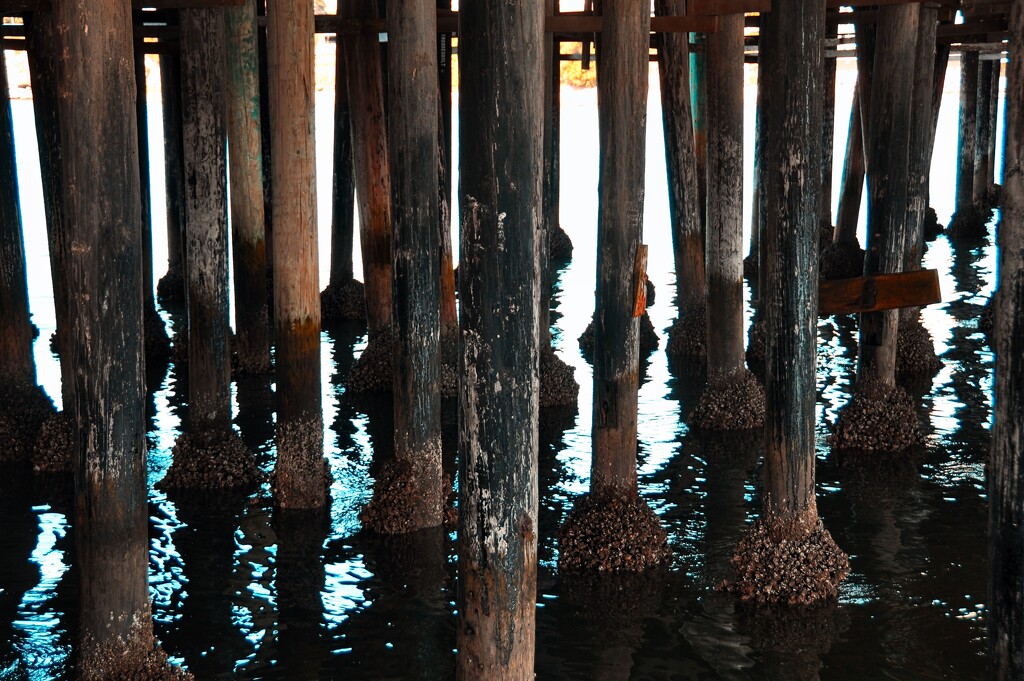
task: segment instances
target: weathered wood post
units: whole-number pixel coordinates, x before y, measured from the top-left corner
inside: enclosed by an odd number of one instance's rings
[[[907,255],[908,233],[908,195],[914,75],[920,15],[918,4],[880,7],[877,29],[872,91],[867,106],[862,98],[862,114],[867,114],[866,142],[868,202],[868,232],[864,265],[864,276],[902,272]],[[912,399],[896,384],[896,362],[899,309],[886,309],[860,314],[857,383],[853,399],[841,410],[831,442],[836,448],[879,449],[899,452],[921,440]]]
[[[764,181],[765,289],[762,300],[767,331],[764,513],[740,544],[733,562],[738,577],[730,588],[746,600],[771,603],[806,604],[836,597],[838,584],[848,571],[848,562],[818,518],[815,494],[815,381],[818,295],[817,253],[822,156],[821,135],[825,3],[800,0],[775,0],[762,39],[766,68],[763,75],[770,80],[771,106],[766,109]]]
[[[380,50],[377,35],[370,33],[360,33],[345,37],[343,42],[347,72],[347,83],[351,116],[351,136],[356,188],[359,205],[359,217],[368,328],[371,338],[391,325],[391,189]],[[348,18],[371,18],[377,16],[373,0],[350,0],[341,4],[339,12]]]
[[[702,33],[691,33],[689,35],[695,45],[703,49],[696,49],[690,53],[690,90],[693,118],[695,152],[697,167],[698,190],[700,201],[700,216],[702,223],[702,229],[706,229],[707,189],[708,118],[707,114],[708,100],[707,43],[706,35]]]
[[[435,0],[390,0],[387,7],[390,127],[388,136],[392,195],[392,326],[394,334],[393,378],[394,434],[394,458],[385,464],[375,482],[374,495],[361,516],[366,526],[377,532],[393,534],[441,525],[446,494],[442,482],[441,454],[439,338],[440,304],[438,205],[438,96]]]
[[[366,304],[363,284],[354,279],[353,270],[355,187],[352,146],[351,117],[343,42],[349,38],[336,34],[336,49],[334,131],[330,260],[330,278],[327,286],[321,294],[321,306],[324,323],[342,320],[366,320]]]
[[[270,101],[273,234],[276,268],[274,278],[274,310],[277,392],[277,458],[274,483],[275,503],[282,509],[323,509],[328,503],[329,471],[323,453],[323,419],[321,405],[320,329],[314,140],[313,9],[311,3],[300,0],[269,0],[267,33]]]
[[[990,142],[994,139],[995,131],[991,118],[992,102],[993,60],[989,59],[979,60],[979,68],[976,99],[977,103],[974,160],[972,187],[973,202],[978,206],[989,207],[989,197],[991,166],[994,160],[989,154]]]
[[[819,207],[821,229],[830,231],[834,226],[832,214],[832,197],[834,153],[837,59],[826,54],[823,67],[825,75],[823,92],[824,104],[822,119],[822,162],[821,199]],[[827,31],[827,37],[833,43],[838,34],[838,26],[829,24]]]
[[[955,211],[962,219],[973,205],[973,186],[977,128],[977,93],[979,74],[979,55],[977,51],[970,50],[961,54],[960,108],[959,113],[959,133],[957,163],[956,198]],[[951,222],[958,218],[956,214]]]
[[[744,18],[741,13],[719,17],[718,30],[707,37],[707,117],[711,124],[708,131],[705,255],[707,305],[706,334],[708,386],[694,414],[694,421],[698,427],[713,429],[740,429],[760,426],[763,418],[763,394],[757,380],[744,366],[744,335],[742,263],[743,209],[743,42]],[[725,398],[735,407],[725,410],[714,407]]]
[[[186,186],[186,257],[189,264],[186,274],[188,313],[188,398],[187,427],[175,444],[173,462],[161,484],[165,488],[219,488],[248,486],[259,478],[254,458],[231,427],[229,321],[226,126],[225,15],[221,8],[185,9],[180,12],[184,155]]]
[[[131,6],[127,0],[63,0],[52,3],[60,46],[58,98],[64,180],[70,189],[64,196],[69,237],[70,329],[71,356],[75,366],[76,462],[75,475],[77,558],[81,579],[78,673],[84,678],[124,678],[143,673],[160,654],[154,646],[147,577],[148,562],[144,390],[142,343],[142,262],[139,227],[140,197],[132,54]]]
[[[182,126],[181,76],[180,53],[160,55],[161,94],[163,119],[165,190],[166,200],[168,259],[168,271],[158,284],[158,295],[163,305],[176,310],[183,309],[185,301],[185,279],[186,259],[184,244],[185,222],[185,209],[184,156]]]
[[[938,17],[938,7],[921,5],[915,60],[916,64],[913,78],[911,134],[909,144],[909,179],[907,203],[907,232],[906,255],[903,270],[918,269],[924,253],[924,227],[925,213],[928,206],[928,178],[930,174],[931,148],[932,99]]]
[[[438,73],[440,104],[438,108],[438,165],[440,268],[440,286],[441,350],[446,362],[448,357],[454,358],[457,354],[458,332],[458,321],[451,224],[452,214],[451,186],[452,180],[452,100],[453,78],[452,34],[438,33]],[[438,9],[451,10],[451,0],[437,0]]]
[[[996,177],[996,142],[998,135],[999,105],[1000,99],[1002,67],[1002,59],[994,59],[992,65],[991,91],[989,98],[989,121],[988,126],[991,132],[988,138],[988,147],[986,154],[989,160],[987,167],[987,179],[989,193],[994,189]],[[987,199],[992,199],[991,194]]]
[[[534,669],[538,491],[537,473],[539,392],[538,339],[539,266],[536,247],[542,219],[543,125],[543,4],[484,0],[463,5],[460,14],[460,61],[463,67],[460,92],[461,258],[459,283],[461,307],[459,514],[458,540],[459,570],[456,678],[466,681],[478,679],[533,679]]]
[[[861,83],[859,77],[854,88],[847,139],[847,143],[840,192],[840,198],[833,239],[834,242],[853,242],[857,240],[857,230],[866,170],[863,141],[860,98]]]
[[[668,348],[678,348],[683,352],[696,346],[702,350],[704,344],[673,342],[676,338],[688,335],[683,331],[692,317],[701,340],[706,333],[703,310],[706,290],[704,259],[704,247],[693,119],[691,106],[689,37],[687,33],[661,33],[658,54],[658,63],[665,144],[665,155],[669,189],[669,203],[675,266],[676,300],[680,320],[670,333],[672,337]],[[655,13],[660,16],[680,16],[686,12],[683,0],[659,0],[655,4]]]
[[[564,571],[643,571],[663,559],[665,535],[656,516],[638,495],[636,468],[639,340],[639,318],[643,310],[647,247],[642,245],[649,31],[650,23],[649,5],[643,0],[606,0],[603,4],[604,25],[598,70],[598,102],[600,145],[597,284],[594,323],[593,451],[590,494],[578,500],[562,527],[559,566]]]
[[[30,318],[26,264],[16,168],[13,124],[6,71],[6,60],[0,48],[0,433],[4,434],[5,448],[0,460],[24,458],[32,451],[39,428],[52,408],[40,410],[50,401],[36,382],[36,369],[32,352],[33,334]]]
[[[268,302],[261,126],[261,113],[259,99],[257,33],[254,0],[247,0],[242,6],[225,8],[227,133],[229,155],[232,240],[236,329],[234,349],[237,354],[239,370],[248,373],[266,373],[270,371],[270,336]]]
[[[150,182],[150,161],[145,51],[140,47],[136,47],[134,54],[136,92],[135,105],[139,143],[141,215],[140,223],[143,266],[143,288],[144,346],[147,366],[154,365],[161,361],[166,362],[170,355],[170,341],[163,321],[157,312],[155,305],[152,242],[152,202]]]
[[[1024,316],[1024,252],[1020,249],[1024,240],[1024,59],[1024,2],[1013,2],[1010,19],[1011,39],[1005,103],[1003,197],[1001,221],[997,232],[999,259],[999,280],[995,313],[995,414],[989,475],[989,592],[987,602],[989,680],[1008,681],[1024,677],[1024,628],[1020,625],[1024,606],[1024,480],[1019,473],[1024,455],[1024,433],[1019,426],[1024,416]]]

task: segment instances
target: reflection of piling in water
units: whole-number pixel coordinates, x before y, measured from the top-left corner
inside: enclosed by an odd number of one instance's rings
[[[1011,48],[1014,58],[1008,65],[1002,219],[998,230],[1000,279],[995,317],[996,370],[995,377],[995,419],[989,488],[990,585],[986,613],[989,629],[989,677],[993,679],[1014,679],[1024,677],[1024,630],[1021,626],[1021,604],[1024,600],[1024,537],[1021,530],[1024,525],[1024,490],[1020,473],[1022,457],[1021,415],[1024,411],[1024,349],[1020,346],[1024,335],[1024,290],[1021,286],[1024,264],[1020,245],[1024,239],[1024,96],[1024,62],[1018,57],[1024,53],[1024,5],[1018,2],[1013,7],[1011,18]]]
[[[319,671],[324,664],[328,651],[322,638],[324,630],[322,593],[325,581],[323,547],[329,528],[329,517],[325,509],[293,510],[279,508],[274,512],[273,527],[277,535],[276,576],[278,615],[278,661],[291,677],[305,679],[319,678]]]

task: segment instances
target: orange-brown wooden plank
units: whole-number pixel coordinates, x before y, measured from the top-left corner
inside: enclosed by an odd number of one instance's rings
[[[821,282],[819,286],[819,316],[826,316],[834,314],[869,312],[897,308],[921,306],[941,302],[937,270],[918,270],[911,272],[879,275]]]

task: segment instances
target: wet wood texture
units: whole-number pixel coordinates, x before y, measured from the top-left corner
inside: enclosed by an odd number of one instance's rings
[[[225,9],[227,132],[228,141],[236,331],[233,348],[237,353],[240,368],[249,372],[264,373],[270,370],[270,340],[262,154],[261,121],[262,116],[259,99],[258,58],[255,1],[248,0],[242,7]]]
[[[941,302],[937,270],[916,270],[902,273],[877,275],[821,282],[819,289],[819,315],[826,316],[837,314],[860,313],[928,305]]]
[[[149,620],[144,389],[142,345],[142,280],[139,225],[140,197],[130,6],[126,0],[81,0],[56,3],[53,10],[60,42],[58,98],[66,215],[70,248],[68,253],[71,361],[75,367],[76,460],[75,465],[75,526],[80,572],[80,640],[93,642],[80,650],[79,674],[102,677],[110,660],[94,654],[102,645],[133,640],[146,633],[144,625]]]
[[[635,267],[641,247],[645,182],[645,150],[648,61],[646,51],[650,18],[645,5],[638,0],[604,0],[604,14],[615,17],[603,33],[598,71],[598,104],[600,147],[598,215],[598,253],[594,334],[594,365],[592,494],[616,490],[636,493],[636,450],[639,344],[639,322],[635,315]]]
[[[185,223],[184,210],[184,156],[182,130],[180,55],[176,54],[160,55],[161,94],[163,117],[164,165],[167,228],[168,260],[169,271],[185,267],[184,240]]]
[[[268,0],[267,49],[271,131],[271,173],[274,253],[278,263],[288,265],[276,268],[274,279],[274,322],[276,350],[278,460],[276,467],[276,501],[281,508],[321,508],[327,501],[322,435],[320,338],[321,319],[319,298],[314,126],[313,13],[311,4],[302,0]],[[294,427],[303,430],[304,436],[296,439],[284,436]]]
[[[0,385],[16,384],[26,388],[35,384],[35,366],[32,354],[33,333],[30,324],[26,264],[16,170],[13,124],[6,70],[6,59],[0,53]]]
[[[415,477],[416,492],[409,490],[411,530],[441,525],[445,497],[442,487],[441,449],[439,332],[440,312],[438,173],[438,90],[435,0],[388,0],[390,133],[389,138],[392,199],[392,281],[394,345],[394,431],[395,457],[408,462]]]
[[[719,18],[719,31],[709,35],[707,41],[707,115],[709,120],[707,170],[706,272],[707,276],[707,366],[709,375],[726,375],[743,367],[744,347],[742,264],[743,118],[743,14]]]
[[[347,36],[343,43],[347,70],[351,121],[352,145],[359,210],[360,231],[368,327],[371,334],[391,325],[391,189],[380,48],[376,34]],[[376,12],[373,0],[355,0],[341,4],[340,9],[346,17],[374,17]]]
[[[343,45],[345,38],[338,35],[336,50],[334,133],[332,196],[332,215],[330,263],[330,285],[338,286],[353,279],[353,268],[355,189],[351,127],[351,113],[348,95],[347,78]]]
[[[976,98],[977,102],[973,181],[973,202],[987,205],[993,159],[989,156],[990,142],[995,134],[995,130],[991,119],[993,67],[995,62],[991,60],[980,60]]]
[[[704,246],[700,205],[698,172],[691,101],[689,39],[685,34],[663,34],[660,38],[658,69],[661,95],[670,214],[676,275],[677,304],[681,312],[691,310],[704,302],[706,290],[704,259]],[[681,12],[686,4],[683,0],[656,0],[655,13],[662,15],[671,15]]]
[[[825,74],[824,59],[825,9],[823,3],[810,3],[799,0],[774,0],[764,36],[766,90],[771,91],[771,105],[765,109],[764,193],[765,287],[762,306],[767,332],[765,391],[765,512],[785,521],[805,520],[816,515],[815,488],[815,387],[818,267],[817,238],[820,216],[822,165],[822,123]]]
[[[868,224],[864,271],[865,275],[901,272],[906,255],[907,233],[906,206],[909,176],[909,146],[911,139],[913,80],[919,19],[919,5],[884,6],[879,11],[870,104],[861,111],[868,114],[866,140],[868,204]],[[874,379],[894,385],[898,313],[895,309],[863,314],[859,324],[858,380]]]
[[[966,51],[961,58],[960,106],[959,115],[959,134],[957,164],[956,197],[956,211],[960,212],[970,207],[973,202],[974,167],[977,129],[977,89],[979,74],[979,56],[977,51]]]
[[[913,82],[911,131],[908,168],[909,178],[907,202],[907,231],[906,256],[902,270],[920,269],[924,249],[924,220],[929,198],[929,177],[931,170],[931,147],[932,97],[934,76],[936,44],[935,35],[938,23],[938,11],[936,7],[921,5]]]
[[[537,552],[538,484],[537,475],[539,392],[539,319],[540,281],[537,237],[541,233],[543,157],[543,4],[483,0],[464,5],[461,14],[460,62],[463,66],[460,93],[461,245],[460,277],[461,343],[459,418],[459,569],[456,677],[460,679],[534,679]]]
[[[230,381],[228,275],[226,136],[224,49],[224,17],[220,10],[189,10],[181,11],[182,43],[183,127],[187,225],[185,243],[189,265],[186,279],[188,310],[189,427],[195,430],[229,427],[231,414]]]
[[[1014,2],[1011,18],[1011,54],[1015,55],[1007,64],[1006,115],[1003,178],[1003,209],[998,231],[999,279],[995,310],[995,409],[989,477],[989,588],[986,611],[989,647],[988,678],[997,681],[1008,681],[1024,678],[1024,477],[1021,472],[1024,461],[1024,330],[1024,162],[1024,61],[1016,57],[1024,53],[1024,2]]]

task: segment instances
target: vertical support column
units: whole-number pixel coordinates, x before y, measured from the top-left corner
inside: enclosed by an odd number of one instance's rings
[[[956,213],[966,213],[973,205],[973,187],[977,126],[977,92],[979,73],[979,56],[977,51],[962,52],[961,61],[960,104],[959,121],[959,138],[957,162],[956,199]]]
[[[869,196],[868,232],[864,269],[865,274],[902,272],[907,240],[907,216],[906,207],[911,135],[913,78],[919,21],[919,6],[912,4],[880,8],[870,106],[861,112],[868,113],[866,144],[868,169],[867,180]],[[895,364],[898,309],[861,314],[858,377],[862,381],[872,379],[889,386],[895,385]]]
[[[372,337],[391,325],[391,194],[380,48],[376,34],[361,33],[345,37],[344,45],[351,118],[352,145],[359,210],[361,243],[368,329]],[[377,16],[373,0],[345,0],[338,9],[347,18],[371,18]]]
[[[338,287],[353,279],[353,261],[355,190],[353,167],[351,116],[343,45],[345,40],[340,34],[336,36],[336,63],[332,207],[332,231],[329,287]]]
[[[321,405],[320,329],[315,172],[313,43],[314,33],[312,4],[303,0],[269,0],[267,37],[271,127],[271,172],[274,252],[277,265],[274,277],[274,313],[276,352],[278,455],[274,481],[275,503],[282,509],[323,509],[328,503],[329,474],[323,452],[323,419]]]
[[[458,320],[451,223],[452,217],[451,185],[452,179],[452,93],[453,85],[452,34],[440,33],[438,37],[438,72],[440,104],[438,108],[438,135],[439,145],[438,164],[440,271],[440,305],[442,354],[447,357],[447,346],[455,347],[457,343]],[[438,9],[451,10],[451,0],[437,0]]]
[[[526,680],[534,677],[538,489],[537,485],[539,362],[538,335],[539,269],[537,239],[541,231],[543,155],[543,4],[483,0],[462,5],[460,13],[460,61],[463,71],[460,96],[461,242],[460,286],[462,355],[460,371],[459,572],[456,678],[467,681],[484,678]]]
[[[29,312],[26,264],[18,189],[13,126],[6,70],[6,58],[0,48],[0,389],[15,388],[19,391],[33,389],[36,384],[36,372],[32,352],[33,336]],[[3,411],[15,407],[11,404],[3,404]]]
[[[707,161],[708,145],[707,108],[708,104],[707,39],[706,34],[693,33],[688,34],[697,48],[690,53],[689,83],[693,117],[695,152],[697,168],[698,188],[700,203],[700,216],[702,223],[702,230],[706,231],[707,185]]]
[[[987,167],[988,175],[987,180],[990,191],[996,183],[996,139],[999,133],[998,123],[999,117],[1000,86],[1002,67],[1001,58],[993,60],[992,69],[991,90],[989,98],[989,128],[992,132],[988,137],[988,147],[987,154],[990,161]]]
[[[182,131],[182,98],[180,54],[161,54],[160,59],[161,92],[163,115],[164,159],[167,225],[168,271],[158,284],[158,294],[163,305],[181,309],[185,301],[185,284],[186,256],[184,251],[185,215],[184,155]]]
[[[439,341],[440,303],[438,207],[438,96],[435,0],[389,0],[387,9],[390,122],[389,146],[392,196],[392,275],[394,350],[393,396],[395,457],[384,466],[375,484],[374,496],[362,517],[369,528],[382,533],[406,532],[441,525],[445,495],[442,480],[441,458]]]
[[[862,115],[860,100],[861,83],[859,77],[854,88],[847,139],[847,144],[840,192],[840,198],[833,241],[837,243],[855,243],[857,239],[857,232],[866,168],[864,153]]]
[[[712,123],[708,134],[706,263],[708,300],[707,315],[708,336],[707,343],[708,377],[724,377],[742,368],[744,359],[742,266],[743,162],[743,40],[744,16],[739,14],[719,17],[719,31],[709,35],[707,42],[707,82],[708,118]]]
[[[832,213],[832,199],[836,90],[837,58],[826,55],[824,59],[824,85],[822,94],[824,106],[822,116],[822,165],[821,198],[819,207],[820,217],[819,221],[822,229],[827,230],[833,226]],[[838,34],[838,25],[829,25],[827,29],[827,38],[834,39]],[[828,49],[827,43],[825,47],[826,53]]]
[[[733,564],[737,566],[737,583],[733,585],[742,598],[761,602],[806,604],[837,597],[837,587],[848,568],[846,556],[837,548],[818,517],[815,495],[815,366],[817,327],[817,236],[820,218],[821,142],[825,3],[796,0],[775,0],[762,41],[772,106],[764,110],[766,134],[764,142],[764,209],[765,273],[764,310],[767,342],[766,383],[764,514],[741,542]]]
[[[230,366],[228,344],[227,190],[225,134],[224,14],[220,9],[185,9],[180,12],[182,42],[183,130],[186,189],[186,251],[189,264],[187,275],[189,388],[188,426],[192,432],[229,429],[230,419]]]
[[[1012,3],[1010,19],[1010,60],[1007,65],[1003,182],[1003,207],[998,231],[999,279],[995,309],[995,414],[992,438],[992,456],[989,468],[989,587],[986,616],[988,624],[988,679],[1007,681],[1024,677],[1024,545],[1024,480],[1019,473],[1024,455],[1024,434],[1020,427],[1024,412],[1024,254],[1020,247],[1024,240],[1024,59],[1024,2]]]
[[[919,269],[924,250],[924,229],[925,213],[928,206],[928,177],[930,173],[931,149],[932,93],[934,74],[937,26],[938,22],[937,7],[922,4],[917,39],[911,108],[912,112],[911,131],[909,147],[909,176],[907,208],[907,232],[906,257],[903,270]]]
[[[665,144],[665,155],[669,189],[670,216],[675,260],[676,295],[680,316],[691,314],[704,304],[706,290],[703,235],[701,227],[699,186],[690,91],[688,33],[662,33],[659,39],[658,62]],[[655,13],[660,16],[680,16],[685,14],[685,2],[681,0],[658,0],[655,4]]]
[[[995,131],[991,121],[992,97],[991,97],[994,61],[989,59],[979,60],[979,69],[976,98],[977,102],[973,179],[973,203],[982,206],[988,206],[988,202],[991,168],[994,159],[989,156],[990,142],[994,137]]]
[[[71,249],[68,254],[70,294],[71,357],[75,367],[76,461],[75,477],[77,558],[81,579],[80,649],[77,672],[84,678],[127,678],[144,672],[155,654],[147,579],[148,564],[144,390],[142,343],[142,260],[139,228],[140,196],[133,65],[131,8],[128,0],[58,0],[52,6],[60,44],[58,97],[64,180],[70,189],[64,197]]]
[[[231,215],[236,331],[234,348],[237,352],[239,369],[247,373],[266,373],[270,372],[269,325],[261,128],[255,0],[247,0],[242,6],[225,8],[227,132],[230,170]]]

